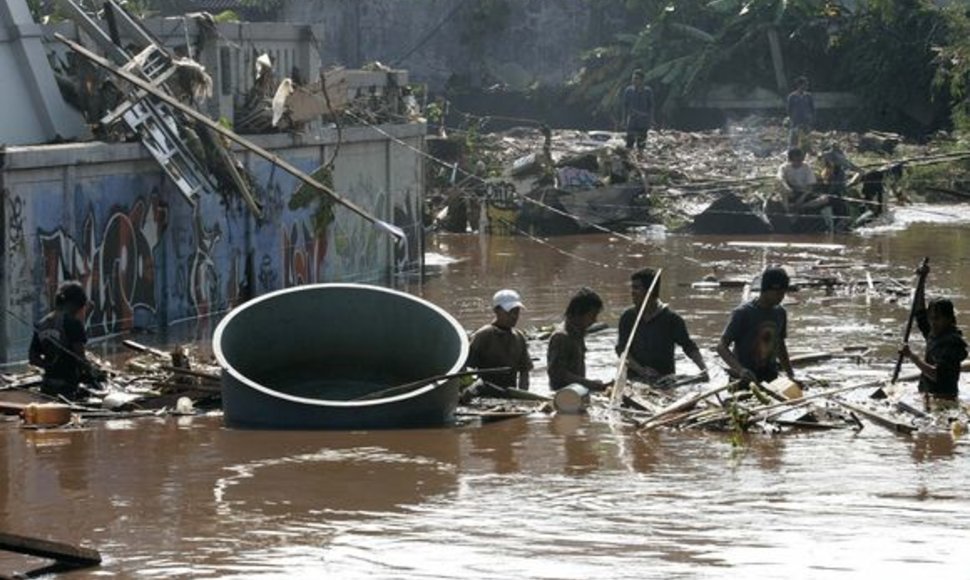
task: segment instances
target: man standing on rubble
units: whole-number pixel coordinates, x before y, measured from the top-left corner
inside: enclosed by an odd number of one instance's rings
[[[631,149],[635,146],[640,153],[644,150],[648,132],[654,123],[654,101],[652,89],[644,84],[644,75],[641,69],[636,69],[632,74],[632,80],[631,85],[627,86],[623,94],[622,109],[622,116],[626,129],[626,148]]]
[[[787,109],[789,124],[789,148],[799,147],[804,150],[809,149],[808,136],[815,122],[815,106],[812,94],[808,92],[808,79],[803,76],[794,80],[795,90],[787,96]]]
[[[55,297],[55,308],[36,325],[29,348],[29,363],[44,370],[41,389],[44,394],[54,397],[61,396],[71,399],[77,398],[79,383],[104,380],[104,372],[94,368],[85,355],[86,333],[83,322],[83,313],[88,300],[82,285],[75,281],[67,281],[59,287]]]
[[[679,345],[684,352],[707,377],[707,369],[699,348],[690,336],[683,318],[659,300],[660,280],[653,284],[656,274],[653,269],[645,268],[632,274],[630,278],[631,294],[634,304],[621,315],[618,326],[619,334],[616,348],[617,354],[621,354],[625,349],[643,301],[647,300],[643,316],[633,337],[627,361],[629,366],[629,378],[652,381],[675,373],[675,346]],[[646,295],[652,285],[654,289],[650,296]]]
[[[728,366],[731,375],[749,382],[770,382],[778,377],[779,368],[793,381],[795,381],[786,343],[787,329],[787,313],[781,304],[789,288],[789,276],[783,268],[769,267],[762,273],[759,298],[743,304],[733,311],[716,351]]]

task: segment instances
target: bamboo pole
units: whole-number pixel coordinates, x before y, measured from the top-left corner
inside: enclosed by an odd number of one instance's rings
[[[638,311],[637,317],[632,327],[622,354],[618,363],[616,379],[615,379],[611,394],[611,405],[616,407],[621,398],[626,386],[626,378],[629,353],[645,311],[647,305],[650,301],[653,293],[660,279],[663,269],[661,268],[655,272],[650,286],[646,293]]]

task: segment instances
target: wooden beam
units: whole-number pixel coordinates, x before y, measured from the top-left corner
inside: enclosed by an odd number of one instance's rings
[[[102,560],[100,553],[96,550],[57,542],[0,532],[0,550],[4,550],[36,557],[51,559],[61,563],[68,564],[78,567],[99,565]]]

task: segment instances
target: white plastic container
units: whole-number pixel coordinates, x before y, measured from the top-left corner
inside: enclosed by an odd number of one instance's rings
[[[589,389],[579,384],[571,384],[556,392],[554,398],[554,405],[558,413],[569,414],[579,414],[585,412],[589,404]]]

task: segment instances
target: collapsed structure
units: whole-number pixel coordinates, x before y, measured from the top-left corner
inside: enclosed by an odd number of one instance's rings
[[[9,36],[0,39],[0,64],[16,72],[1,90],[12,121],[1,130],[0,187],[3,197],[3,275],[0,279],[0,360],[23,359],[35,320],[48,308],[59,282],[77,278],[91,298],[86,321],[93,337],[144,327],[164,327],[180,320],[210,317],[249,297],[285,287],[321,281],[348,281],[390,284],[399,274],[419,270],[423,261],[422,216],[424,124],[407,118],[403,96],[408,73],[377,66],[372,70],[321,70],[316,36],[312,27],[271,23],[217,24],[207,15],[140,21],[109,1],[100,20],[67,1],[73,19],[45,29],[33,22],[24,2],[17,0],[0,9]],[[344,111],[360,121],[349,127],[339,121]]]

